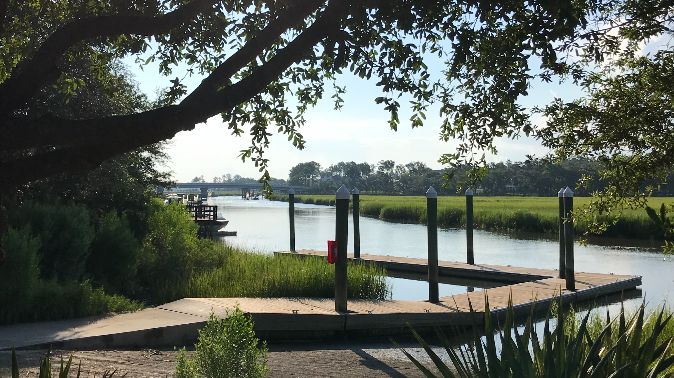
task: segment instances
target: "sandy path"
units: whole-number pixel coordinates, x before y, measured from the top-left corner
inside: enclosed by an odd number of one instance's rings
[[[387,377],[422,376],[413,364],[394,351],[353,347],[318,350],[314,349],[303,350],[293,347],[286,350],[282,347],[273,347],[267,356],[271,377]],[[117,371],[115,378],[126,373],[126,377],[170,377],[174,375],[177,351],[163,351],[151,350],[129,351],[107,350],[103,351],[53,351],[52,363],[58,367],[62,355],[66,359],[72,354],[75,367],[81,361],[82,377],[100,377],[105,372]],[[17,355],[22,377],[36,377],[40,359],[46,351],[19,351]],[[0,352],[0,377],[10,377],[10,352]]]

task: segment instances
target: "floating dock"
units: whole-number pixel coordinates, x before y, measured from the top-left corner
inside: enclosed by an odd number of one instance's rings
[[[591,300],[636,289],[641,283],[641,277],[624,275],[576,272],[576,291],[564,290],[565,281],[559,278],[556,270],[448,262],[440,261],[440,277],[490,282],[503,285],[477,291],[442,297],[439,303],[433,304],[426,301],[384,301],[348,300],[348,312],[336,312],[333,299],[283,298],[187,298],[137,312],[106,317],[0,326],[0,350],[11,348],[47,348],[82,349],[144,347],[168,347],[190,345],[196,341],[198,329],[204,325],[211,313],[221,317],[237,307],[252,316],[258,336],[270,340],[307,340],[336,336],[409,335],[407,324],[419,330],[441,327],[481,325],[484,319],[485,294],[487,295],[491,312],[497,317],[505,314],[510,298],[517,314],[529,314],[533,309],[539,312],[547,310],[548,306],[559,298],[566,303]],[[383,267],[391,273],[409,274],[422,276],[426,271],[426,260],[390,256],[362,255],[361,260]],[[325,252],[305,250],[290,254],[307,258],[325,258]]]
[[[513,308],[517,311],[524,310],[529,313],[532,306],[536,306],[541,311],[546,311],[550,303],[561,298],[564,303],[593,300],[603,297],[635,290],[642,282],[641,276],[580,272],[575,272],[576,291],[565,290],[565,280],[558,277],[558,270],[497,265],[481,264],[472,265],[460,262],[438,261],[440,281],[449,282],[484,282],[488,288],[481,291],[469,292],[440,298],[440,303],[460,312],[470,312],[469,302],[477,314],[483,312],[486,293],[491,311],[497,315],[507,309],[509,300],[512,299]],[[412,278],[424,279],[427,275],[428,269],[425,259],[378,255],[362,254],[358,260],[384,268],[390,276],[402,275]],[[327,259],[327,252],[311,250],[301,250],[296,252],[280,252],[276,254],[292,255],[308,258],[318,258]],[[349,255],[348,260],[353,261],[353,256]],[[430,305],[428,302],[420,302]]]

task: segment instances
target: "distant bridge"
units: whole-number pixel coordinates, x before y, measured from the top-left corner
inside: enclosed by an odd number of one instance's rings
[[[209,189],[240,189],[242,193],[242,197],[254,190],[260,191],[264,186],[260,183],[226,183],[204,182],[193,182],[191,183],[176,183],[175,187],[171,188],[171,190],[180,189],[199,189],[201,192],[201,197],[206,199]],[[287,193],[289,189],[294,189],[296,193],[301,193],[306,191],[310,188],[303,186],[272,185],[274,192]]]

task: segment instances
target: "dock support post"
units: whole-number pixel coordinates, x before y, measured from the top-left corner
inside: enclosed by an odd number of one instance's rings
[[[290,249],[291,252],[296,252],[295,245],[295,233],[294,210],[294,191],[292,188],[288,190],[289,215]]]
[[[564,226],[564,200],[563,196],[564,188],[562,187],[558,193],[558,205],[559,209],[558,224],[559,236],[558,234],[559,244],[559,278],[566,278],[565,265],[565,249]]]
[[[439,303],[439,288],[438,283],[439,279],[438,262],[437,220],[437,192],[432,186],[426,191],[427,203],[427,224],[428,246],[428,271],[429,293],[429,301],[432,303]]]
[[[338,312],[347,312],[347,257],[348,235],[348,210],[350,193],[343,184],[336,192],[336,233],[335,238],[337,245],[337,258],[335,266],[335,310]]]
[[[566,289],[568,290],[575,291],[574,253],[574,240],[573,209],[573,191],[567,186],[563,192],[565,221],[564,226],[565,252],[565,269]]]
[[[467,248],[467,263],[474,266],[474,258],[473,235],[474,220],[473,213],[473,190],[470,188],[468,188],[465,193],[466,199],[466,226]]]
[[[360,256],[360,239],[359,216],[359,190],[354,187],[352,191],[352,207],[353,217],[354,239],[354,258],[359,260]]]

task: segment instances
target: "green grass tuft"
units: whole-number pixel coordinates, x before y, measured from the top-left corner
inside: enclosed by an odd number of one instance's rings
[[[334,265],[329,265],[321,259],[306,258],[284,255],[268,255],[245,252],[226,247],[223,251],[225,255],[223,266],[197,274],[190,279],[187,290],[187,296],[196,297],[323,297],[328,298],[334,296]],[[350,263],[348,267],[348,294],[350,298],[373,299],[385,299],[390,297],[390,289],[387,285],[385,272],[381,269],[358,263]]]

